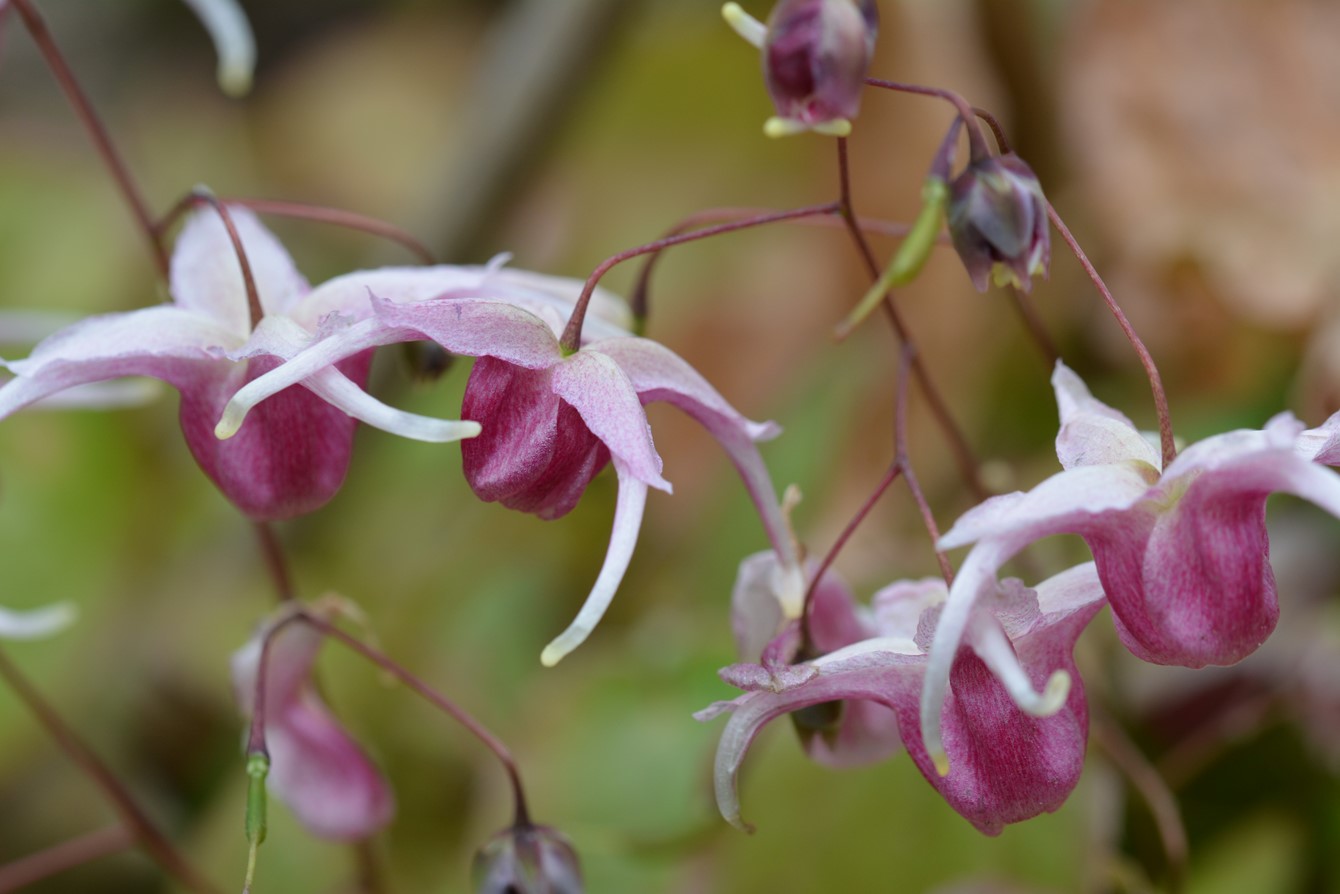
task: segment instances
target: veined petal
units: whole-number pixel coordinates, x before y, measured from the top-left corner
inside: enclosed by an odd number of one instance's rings
[[[1323,425],[1299,434],[1295,444],[1295,449],[1303,458],[1328,465],[1340,465],[1340,411],[1327,419]]]
[[[59,603],[28,611],[14,611],[0,607],[0,639],[23,640],[42,638],[58,632],[73,623],[78,613],[76,607],[69,603]]]
[[[204,25],[214,43],[218,57],[218,81],[222,90],[228,95],[236,97],[244,95],[250,90],[255,63],[256,50],[254,36],[245,14],[236,0],[184,0]]]
[[[759,514],[770,543],[786,568],[799,568],[799,562],[770,475],[754,442],[775,437],[781,430],[775,423],[755,423],[742,416],[695,370],[674,352],[651,340],[638,338],[621,338],[593,343],[590,348],[614,359],[624,371],[643,402],[665,401],[675,405],[701,423],[724,448],[741,476]],[[788,612],[798,612],[798,604],[787,604]]]
[[[466,356],[489,356],[531,369],[542,369],[556,364],[563,356],[551,327],[533,313],[504,301],[469,298],[449,298],[406,304],[399,304],[374,298],[374,309],[385,325],[417,334],[413,337],[433,340],[451,353]]]
[[[552,391],[576,409],[591,432],[608,447],[612,456],[622,462],[624,470],[649,486],[671,493],[672,487],[661,475],[662,463],[655,449],[645,411],[629,379],[614,359],[600,352],[588,349],[574,353],[553,368]]]
[[[171,261],[170,290],[177,306],[207,317],[243,340],[250,331],[251,323],[245,284],[236,250],[219,214],[210,207],[190,215],[177,240]],[[243,245],[265,315],[286,313],[309,288],[281,243],[250,212],[239,206],[229,206],[228,210]]]
[[[162,379],[179,388],[188,381],[201,364],[224,364],[223,351],[238,344],[241,340],[201,315],[170,306],[161,306],[124,313],[96,316],[77,323],[41,342],[28,358],[4,364],[17,376],[0,388],[0,419],[42,398],[79,385],[127,376],[149,376]]]
[[[950,589],[929,650],[920,707],[920,725],[924,747],[940,776],[948,775],[949,767],[941,733],[942,711],[949,692],[950,674],[977,604],[986,589],[995,585],[996,570],[1028,541],[1015,540],[985,540],[975,546],[965,559]]]
[[[566,630],[543,650],[540,661],[546,666],[553,666],[585,640],[602,617],[613,598],[630,562],[640,528],[646,501],[647,485],[629,471],[617,453],[613,458],[613,464],[618,477],[618,494],[610,542],[603,566],[591,591],[576,617]]]
[[[873,659],[856,668],[823,668],[805,682],[779,692],[763,690],[746,693],[730,702],[721,703],[695,715],[696,719],[707,720],[727,710],[734,712],[722,733],[715,758],[714,783],[718,806],[724,818],[738,828],[751,832],[753,828],[742,820],[738,792],[738,772],[751,744],[763,726],[779,716],[814,705],[835,701],[868,700],[896,710],[899,697],[915,699],[916,658],[883,652],[881,659]]]
[[[519,290],[526,302],[544,302],[562,314],[565,320],[571,313],[585,285],[584,280],[538,273],[517,268],[501,267],[487,279],[487,287],[502,286],[510,290]],[[633,324],[632,313],[625,299],[598,285],[591,296],[583,324],[584,341],[627,336]]]
[[[482,284],[492,273],[492,266],[435,265],[426,267],[388,267],[350,272],[331,279],[317,286],[293,307],[289,315],[298,323],[311,331],[316,331],[322,319],[333,312],[359,319],[373,314],[373,298],[396,304],[413,304],[468,290],[480,290]],[[470,297],[488,297],[479,293]]]
[[[1052,377],[1061,423],[1056,442],[1058,456],[1064,468],[1132,462],[1146,464],[1156,473],[1161,467],[1161,458],[1153,446],[1123,414],[1094,398],[1078,375],[1058,360]]]
[[[1150,492],[1150,483],[1133,464],[1080,466],[1053,475],[1028,492],[1017,492],[990,498],[962,515],[938,543],[939,549],[950,549],[991,537],[1026,535],[1030,541],[1049,534],[1067,532],[1082,533],[1085,526],[1106,514],[1131,508]]]

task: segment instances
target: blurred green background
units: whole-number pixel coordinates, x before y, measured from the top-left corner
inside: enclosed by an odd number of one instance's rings
[[[537,817],[573,838],[593,892],[1156,891],[1166,873],[1145,804],[1096,746],[1081,786],[1062,810],[985,839],[941,802],[906,759],[838,774],[811,765],[783,727],[761,736],[741,779],[751,838],[723,824],[712,801],[709,772],[720,724],[698,725],[689,714],[731,693],[714,672],[734,660],[727,603],[737,561],[766,544],[743,489],[713,439],[674,409],[652,406],[649,417],[675,494],[651,496],[638,551],[610,614],[585,646],[551,671],[537,657],[580,604],[602,561],[613,505],[613,476],[602,474],[570,517],[548,523],[475,500],[459,474],[459,449],[361,431],[346,488],[323,512],[279,527],[304,597],[335,590],[363,606],[384,649],[474,712],[516,749]],[[837,180],[832,141],[811,136],[769,142],[757,54],[727,30],[710,0],[430,0],[247,3],[261,48],[255,90],[242,102],[218,94],[209,42],[181,3],[37,1],[156,210],[202,182],[219,193],[310,201],[383,217],[415,231],[451,262],[480,262],[506,250],[520,267],[583,277],[601,260],[708,206],[790,207],[832,199]],[[1179,434],[1190,440],[1292,408],[1314,425],[1340,406],[1337,281],[1340,11],[1308,0],[880,0],[883,24],[873,75],[952,87],[999,114],[1161,361]],[[226,663],[274,601],[250,528],[212,489],[180,442],[172,396],[125,412],[25,412],[0,428],[0,602],[15,609],[71,599],[81,621],[58,639],[6,649],[223,890],[241,886],[245,779]],[[1337,522],[1280,499],[1271,518],[1285,622],[1267,648],[1234,670],[1196,673],[1141,666],[1117,647],[1105,614],[1081,642],[1081,667],[1098,710],[1121,721],[1178,793],[1191,837],[1190,892],[1340,891],[1340,648],[1336,644]],[[806,495],[795,521],[812,552],[823,553],[889,463],[896,350],[879,324],[837,346],[828,333],[866,286],[856,256],[838,230],[780,226],[674,250],[658,268],[649,334],[685,356],[749,417],[779,421],[787,433],[763,449],[779,487],[795,481]],[[0,68],[0,307],[86,314],[141,307],[165,298],[128,216],[18,21],[8,16]],[[451,723],[334,645],[320,662],[327,699],[387,771],[399,798],[398,820],[374,843],[385,891],[466,891],[469,854],[509,821],[504,780],[486,753]],[[1054,409],[1046,374],[1002,295],[977,295],[947,251],[900,297],[936,379],[1000,490],[1029,486],[1053,470]],[[0,864],[106,824],[112,813],[9,693],[0,690]],[[951,113],[933,100],[870,92],[850,145],[859,212],[903,222],[915,216],[922,176]],[[1035,300],[1068,359],[1103,399],[1152,427],[1147,385],[1077,266],[1060,251]],[[861,594],[936,566],[906,492],[894,488],[837,563]],[[358,891],[352,850],[312,840],[275,804],[256,891]],[[396,247],[313,224],[272,222],[310,280],[407,259]],[[944,527],[971,503],[922,404],[912,401],[911,451]],[[171,891],[147,859],[129,852],[33,886],[33,892]],[[431,386],[411,385],[394,351],[382,352],[373,379],[376,393],[415,412],[456,416],[468,364]],[[1043,565],[1083,555],[1072,542],[1037,549]],[[617,291],[631,284],[631,264],[606,278]]]

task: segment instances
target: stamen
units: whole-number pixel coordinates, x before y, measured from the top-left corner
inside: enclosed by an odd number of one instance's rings
[[[766,25],[751,16],[736,2],[729,2],[724,4],[721,11],[723,19],[740,37],[757,48],[762,49],[766,36]]]

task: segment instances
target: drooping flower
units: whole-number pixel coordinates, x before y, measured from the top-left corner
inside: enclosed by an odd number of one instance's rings
[[[722,671],[723,680],[747,691],[732,701],[717,703],[696,715],[701,721],[732,711],[716,752],[715,779],[718,805],[727,821],[742,827],[737,788],[737,772],[758,730],[777,717],[821,705],[864,703],[891,713],[904,747],[923,775],[957,812],[986,834],[997,834],[1005,825],[1058,809],[1080,778],[1087,736],[1087,706],[1071,653],[1081,631],[1102,606],[1103,595],[1092,563],[1072,568],[1030,589],[1016,580],[1005,580],[974,606],[967,633],[953,659],[948,685],[937,690],[943,698],[944,741],[923,742],[918,715],[929,658],[927,651],[944,607],[947,587],[937,579],[895,583],[876,594],[866,626],[868,637],[815,659],[790,666],[737,665]],[[942,774],[944,753],[948,752],[948,771]]]
[[[314,627],[281,613],[263,626],[232,658],[232,673],[235,695],[243,716],[250,718],[254,711],[261,654],[266,637],[270,635],[264,678],[265,741],[269,756],[268,787],[315,836],[335,840],[356,840],[368,837],[387,824],[395,812],[394,796],[382,775],[331,714],[311,681],[312,668],[325,636]],[[321,618],[335,613],[319,603],[307,609]],[[270,631],[282,622],[284,627],[271,635]]]
[[[952,182],[947,215],[948,227],[954,246],[978,291],[985,292],[990,279],[998,285],[1012,285],[1026,292],[1030,290],[1033,275],[1047,276],[1050,258],[1050,234],[1046,200],[1036,175],[1017,155],[1010,153],[972,161]]]
[[[777,594],[786,586],[790,571],[773,551],[753,554],[742,561],[732,595],[732,625],[741,662],[779,672],[800,658],[814,658],[878,635],[869,609],[857,606],[846,582],[829,570],[817,581],[809,608],[809,643],[802,644],[798,619],[787,618]],[[870,701],[826,702],[791,713],[793,724],[808,755],[818,763],[832,767],[858,766],[883,760],[901,749],[896,716],[881,705]],[[808,562],[805,575],[812,579],[818,563]]]
[[[1322,446],[1323,435],[1308,437],[1290,413],[1274,417],[1262,431],[1242,430],[1215,436],[1191,446],[1164,470],[1157,450],[1122,414],[1093,398],[1079,377],[1060,363],[1052,377],[1062,420],[1056,448],[1064,469],[1029,491],[993,497],[964,515],[939,542],[943,550],[975,542],[954,583],[932,646],[923,702],[923,734],[932,745],[938,740],[941,696],[979,600],[994,591],[996,570],[1027,545],[1050,534],[1077,533],[1089,544],[1122,641],[1136,656],[1154,663],[1196,667],[1232,664],[1253,652],[1276,627],[1278,607],[1265,521],[1265,503],[1270,493],[1287,491],[1340,516],[1340,476],[1311,460]]]
[[[873,0],[779,0],[770,14],[766,26],[751,18],[735,3],[727,3],[722,14],[739,34],[762,50],[765,83],[778,115],[765,124],[766,134],[776,137],[812,130],[829,135],[844,136],[851,132],[850,120],[858,113],[864,82],[873,53],[878,27],[878,8]]]
[[[540,308],[558,300],[526,274],[489,267],[391,268],[351,273],[310,289],[279,242],[244,208],[230,208],[264,312],[254,337],[240,261],[223,222],[211,210],[190,217],[177,241],[171,263],[171,304],[87,318],[43,340],[26,359],[3,364],[16,376],[0,387],[0,418],[47,397],[77,386],[128,376],[149,376],[165,381],[181,392],[180,421],[188,446],[202,469],[241,511],[258,521],[288,518],[318,509],[338,491],[348,467],[356,419],[426,440],[450,441],[478,433],[477,423],[434,420],[389,409],[363,392],[371,356],[369,351],[348,358],[270,401],[231,441],[219,442],[213,429],[228,399],[243,385],[310,344],[340,321],[370,315],[369,288],[392,300],[413,300],[489,281],[494,294]]]
[[[577,854],[565,837],[552,827],[529,824],[518,824],[501,832],[476,854],[472,870],[473,883],[476,894],[581,894],[585,890]]]
[[[563,316],[492,299],[486,287],[402,305],[374,298],[375,317],[329,332],[325,339],[237,393],[218,424],[219,437],[230,437],[253,407],[271,395],[376,346],[427,338],[453,354],[478,357],[467,385],[462,414],[483,427],[479,437],[463,445],[464,468],[470,485],[481,498],[552,519],[569,511],[604,464],[613,464],[619,485],[613,529],[605,563],[576,620],[542,653],[542,662],[551,666],[586,639],[607,608],[629,564],[641,523],[648,486],[669,491],[642,404],[658,401],[673,403],[701,423],[726,448],[760,511],[768,536],[789,567],[797,566],[773,486],[754,442],[775,436],[776,426],[748,421],[680,357],[654,341],[594,327],[595,337],[570,354],[559,345]],[[782,596],[791,614],[798,610],[800,594],[793,589]]]

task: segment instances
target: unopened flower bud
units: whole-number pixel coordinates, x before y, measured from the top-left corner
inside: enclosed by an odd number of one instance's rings
[[[584,889],[577,855],[564,836],[550,827],[525,824],[518,824],[498,834],[475,856],[472,873],[476,894],[582,894]]]
[[[1050,255],[1047,203],[1038,179],[1030,168],[1016,155],[1011,153],[972,163],[953,181],[948,211],[948,226],[955,247],[977,289],[985,292],[989,278],[999,285],[1012,285],[1028,292],[1033,275],[1047,275]]]
[[[878,10],[873,0],[780,0],[769,17],[763,49],[766,85],[779,117],[768,124],[769,135],[811,129],[843,135],[850,129],[849,120],[857,114],[878,28]]]
[[[737,3],[729,2],[722,9],[724,19],[744,38],[762,50],[766,85],[778,114],[765,124],[765,134],[778,137],[810,130],[843,137],[850,132],[850,119],[856,115],[878,28],[878,11],[874,0],[778,0],[766,26],[749,16]]]

